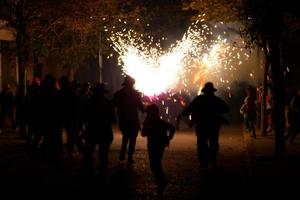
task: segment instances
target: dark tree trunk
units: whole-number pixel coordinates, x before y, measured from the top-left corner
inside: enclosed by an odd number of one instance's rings
[[[274,2],[272,16],[270,17],[268,35],[270,55],[270,63],[272,67],[271,74],[272,72],[273,90],[273,111],[272,120],[274,125],[275,133],[275,155],[277,158],[281,158],[285,157],[285,144],[284,140],[285,124],[285,117],[284,109],[285,111],[284,98],[284,83],[283,78],[284,76],[282,67],[280,63],[280,46],[281,24],[281,14],[279,11],[279,6]]]

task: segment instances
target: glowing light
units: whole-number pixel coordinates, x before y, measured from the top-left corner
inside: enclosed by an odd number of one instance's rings
[[[167,49],[163,50],[159,43],[154,43],[154,39],[148,35],[139,34],[131,30],[124,29],[122,32],[113,33],[110,39],[116,52],[119,54],[119,64],[122,68],[123,72],[133,77],[136,81],[135,88],[148,96],[154,96],[163,93],[169,93],[193,90],[201,92],[201,88],[206,81],[212,81],[219,85],[227,85],[226,89],[230,90],[229,86],[230,80],[236,80],[233,76],[234,67],[242,64],[242,58],[246,59],[250,56],[244,52],[244,49],[235,47],[231,43],[237,42],[230,42],[225,38],[226,31],[221,31],[225,35],[220,35],[214,34],[219,27],[222,27],[223,21],[218,25],[216,24],[212,27],[204,23],[205,19],[200,19],[191,25],[183,36],[181,40],[177,41]],[[161,40],[166,40],[163,36]]]

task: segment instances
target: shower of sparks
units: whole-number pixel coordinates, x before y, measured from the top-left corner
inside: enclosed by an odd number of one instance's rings
[[[143,93],[143,101],[145,104],[154,103],[158,105],[161,112],[161,117],[171,123],[175,124],[176,117],[191,101],[193,96],[200,93],[205,82],[211,81],[215,84],[217,88],[221,87],[228,91],[228,96],[231,97],[231,89],[230,85],[233,80],[238,80],[237,69],[242,66],[243,61],[250,58],[243,47],[244,43],[240,38],[234,37],[230,37],[224,30],[224,23],[218,23],[213,25],[207,24],[204,19],[200,19],[191,25],[181,39],[177,41],[166,50],[161,47],[160,41],[155,42],[153,37],[138,33],[132,30],[128,29],[118,32],[113,32],[109,39],[112,43],[112,46],[119,56],[118,61],[124,74],[128,74],[136,80],[135,86],[137,90]],[[162,37],[161,41],[167,40],[167,37]],[[242,47],[236,47],[238,43]],[[252,79],[255,74],[251,73]],[[120,23],[123,23],[121,19]]]
[[[206,81],[212,81],[218,86],[222,85],[228,88],[230,81],[235,79],[233,71],[242,64],[242,59],[247,59],[249,56],[245,53],[243,48],[238,48],[233,46],[233,41],[229,42],[225,31],[218,31],[219,24],[211,28],[202,20],[198,20],[189,27],[187,31],[183,36],[182,39],[177,41],[166,50],[162,49],[159,42],[155,44],[153,38],[148,35],[146,43],[144,39],[145,35],[136,33],[132,30],[124,30],[120,32],[113,33],[110,39],[115,50],[119,55],[119,64],[122,68],[124,74],[128,74],[136,80],[135,88],[147,96],[152,96],[164,93],[175,93],[181,91],[201,91],[201,88]],[[223,32],[218,35],[215,32]]]

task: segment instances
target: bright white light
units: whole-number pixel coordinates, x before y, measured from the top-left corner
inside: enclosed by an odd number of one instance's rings
[[[205,19],[201,19],[190,27],[180,40],[166,50],[162,50],[159,44],[153,44],[153,37],[147,36],[150,42],[146,43],[143,39],[144,35],[136,33],[132,30],[114,33],[110,38],[113,43],[113,47],[119,54],[119,64],[124,72],[133,77],[136,81],[135,88],[149,96],[158,95],[162,93],[177,91],[193,88],[198,90],[208,80],[223,84],[229,84],[229,79],[233,80],[232,73],[233,67],[242,64],[241,57],[242,52],[248,59],[247,54],[231,45],[224,36],[218,35],[214,35],[214,28],[212,31],[207,24],[203,23]]]

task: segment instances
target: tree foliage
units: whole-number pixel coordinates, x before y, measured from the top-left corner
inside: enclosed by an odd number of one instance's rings
[[[17,9],[21,1],[25,5],[22,7],[26,26],[24,34],[26,38],[26,49],[29,56],[27,60],[31,61],[33,57],[55,58],[60,65],[77,65],[85,59],[89,57],[97,57],[100,46],[104,53],[110,52],[108,39],[112,31],[119,31],[130,28],[145,34],[150,34],[158,38],[171,32],[176,32],[178,37],[184,29],[191,16],[191,12],[182,9],[182,5],[181,0],[163,0],[153,1],[131,0],[66,0],[62,1],[58,0],[6,0],[13,9]],[[16,17],[13,20],[15,24],[19,23]]]
[[[300,23],[299,12],[297,12],[300,8],[300,4],[298,1],[288,0],[281,0],[277,1],[269,0],[185,0],[185,7],[191,8],[199,11],[199,13],[205,13],[206,20],[229,22],[234,22],[239,24],[239,32],[250,47],[255,44],[264,48],[268,42],[268,30],[270,30],[272,24],[276,23],[281,29],[283,36],[294,37],[300,28]],[[277,13],[280,16],[276,18]]]

